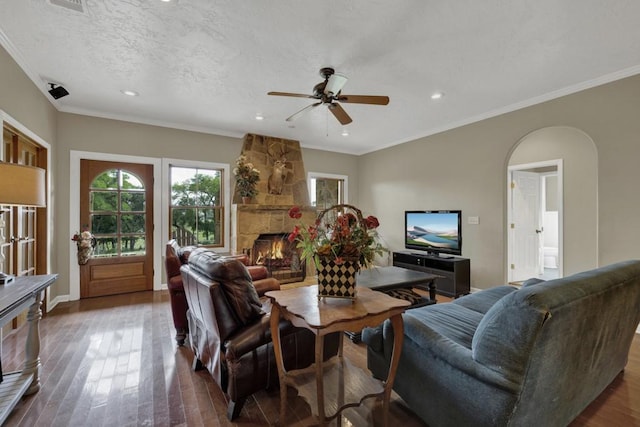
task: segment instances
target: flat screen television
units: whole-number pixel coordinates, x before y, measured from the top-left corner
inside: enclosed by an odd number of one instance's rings
[[[425,251],[432,255],[438,256],[442,253],[447,254],[458,255],[462,255],[462,214],[460,210],[430,210],[426,211],[405,211],[405,248],[409,250],[416,250]]]

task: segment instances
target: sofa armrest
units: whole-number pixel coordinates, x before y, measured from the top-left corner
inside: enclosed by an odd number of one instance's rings
[[[423,323],[409,316],[403,316],[405,333],[405,343],[410,340],[424,352],[425,360],[435,358],[450,366],[449,373],[459,372],[464,375],[475,379],[489,385],[514,393],[521,389],[521,384],[510,379],[473,359],[471,350],[438,333]],[[382,351],[385,361],[390,361],[394,338],[394,333],[391,322],[387,320],[383,324],[381,330]],[[375,345],[376,332],[369,340]]]
[[[253,266],[246,266],[247,269],[251,277],[254,282],[258,280],[264,279],[269,277],[269,273],[267,268],[265,266],[261,265],[257,265]]]
[[[267,292],[273,290],[280,290],[280,282],[274,278],[270,277],[254,281],[253,284],[259,296],[263,296]]]

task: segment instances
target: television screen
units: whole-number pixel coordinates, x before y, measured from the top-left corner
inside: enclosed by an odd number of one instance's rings
[[[434,254],[445,253],[461,255],[462,244],[461,231],[461,211],[405,211],[405,248],[412,249],[423,250]]]

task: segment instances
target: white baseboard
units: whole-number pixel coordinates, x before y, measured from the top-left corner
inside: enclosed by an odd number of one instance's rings
[[[48,302],[47,307],[47,312],[49,312],[54,309],[57,304],[70,301],[70,296],[68,295],[62,295],[56,297]]]

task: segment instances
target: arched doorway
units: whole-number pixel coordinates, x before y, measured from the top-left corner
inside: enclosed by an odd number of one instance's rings
[[[598,215],[597,195],[598,191],[597,152],[593,140],[581,130],[566,126],[555,126],[537,130],[523,137],[514,147],[507,164],[507,232],[508,238],[507,261],[507,276],[511,282],[525,280],[530,277],[553,278],[544,270],[545,260],[548,267],[555,265],[555,276],[562,276],[596,267],[598,263],[597,233]],[[531,201],[526,194],[514,195],[514,171],[522,172],[531,183],[540,182],[538,189],[528,188],[528,194],[538,194],[539,202]],[[546,216],[553,216],[557,216],[557,255],[554,255],[553,248],[545,238],[543,221]],[[553,210],[543,208],[549,201],[548,196],[543,200],[542,186],[546,180],[558,183],[550,191],[557,200],[551,200]],[[514,201],[521,196],[525,204],[519,207],[519,212],[514,211]],[[516,263],[528,262],[537,260],[535,264],[521,270]],[[523,211],[530,214],[529,222],[523,220]]]

